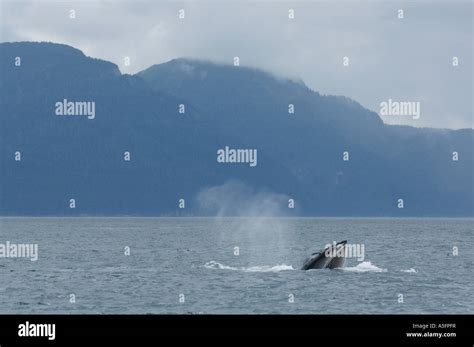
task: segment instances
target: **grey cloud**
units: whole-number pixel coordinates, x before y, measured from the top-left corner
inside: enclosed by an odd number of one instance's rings
[[[472,127],[472,3],[468,1],[445,1],[394,2],[390,1],[349,1],[255,2],[247,1],[220,3],[215,1],[163,2],[139,1],[88,1],[84,2],[64,1],[20,2],[2,1],[1,6],[1,41],[51,41],[69,44],[82,50],[88,55],[112,61],[125,73],[135,73],[151,65],[179,57],[190,57],[231,64],[233,56],[240,56],[242,65],[258,67],[282,75],[301,78],[311,88],[325,94],[346,95],[378,113],[380,102],[389,99],[420,101],[422,105],[422,117],[416,121],[408,117],[384,117],[386,123],[449,128]],[[453,55],[460,58],[460,67],[453,68],[450,63]],[[399,7],[405,10],[405,19],[399,21],[396,16]],[[288,20],[288,8],[294,8],[296,15],[295,20]],[[183,7],[186,12],[185,20],[178,20],[178,11]],[[77,17],[74,21],[67,16],[70,9],[76,9]],[[343,56],[350,57],[350,67],[342,67]],[[124,66],[123,59],[126,55],[131,58],[131,67]]]

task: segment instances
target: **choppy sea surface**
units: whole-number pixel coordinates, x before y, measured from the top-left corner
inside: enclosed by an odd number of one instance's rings
[[[474,313],[474,275],[474,219],[307,218],[17,218],[0,218],[0,244],[38,244],[38,261],[25,258],[0,257],[0,313],[109,313],[242,314],[266,313],[279,314],[378,313],[387,314],[416,313]],[[364,246],[363,258],[348,258],[344,269],[301,271],[300,267],[306,257],[330,243],[343,240]]]

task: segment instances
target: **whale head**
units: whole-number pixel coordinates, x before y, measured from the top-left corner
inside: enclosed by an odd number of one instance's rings
[[[314,253],[309,257],[305,261],[302,267],[302,270],[317,269],[324,269],[326,268],[331,269],[343,267],[345,263],[345,247],[348,240],[345,240],[334,244],[329,245],[323,250],[319,252]]]

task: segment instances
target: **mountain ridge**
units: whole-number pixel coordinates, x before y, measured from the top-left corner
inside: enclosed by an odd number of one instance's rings
[[[0,120],[0,215],[216,215],[217,202],[205,202],[218,192],[227,205],[232,202],[224,196],[242,193],[257,205],[274,199],[278,215],[335,216],[473,216],[472,129],[455,130],[386,125],[377,114],[348,98],[322,95],[297,82],[276,78],[262,70],[203,62],[199,60],[184,58],[152,66],[134,75],[122,74],[115,64],[89,57],[73,47],[51,44],[1,43]],[[239,164],[218,164],[215,151],[226,146],[233,148],[253,148],[258,150],[258,165],[253,168]],[[54,103],[64,100],[95,101],[97,114],[94,120],[77,117],[60,117],[54,114]],[[77,197],[77,207],[71,210],[67,204],[71,197]],[[238,206],[225,206],[225,212],[239,214]],[[296,209],[288,209],[284,202],[294,198]],[[20,54],[22,58],[22,67],[14,66],[14,58]],[[398,198],[403,198],[406,205],[402,210],[397,207]],[[23,153],[21,162],[13,160],[16,151]],[[180,198],[186,199],[186,208],[181,209],[178,204]],[[122,156],[129,150],[132,159],[127,163]],[[295,114],[288,114],[289,103],[294,104]],[[459,152],[459,161],[451,160],[454,151]],[[178,113],[180,104],[185,106],[185,114]],[[347,151],[350,159],[344,162],[343,153]],[[244,192],[229,191],[230,187]],[[264,200],[255,202],[254,196]]]

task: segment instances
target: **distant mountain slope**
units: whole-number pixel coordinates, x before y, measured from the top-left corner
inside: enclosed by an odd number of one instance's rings
[[[0,213],[4,215],[148,215],[213,214],[204,205],[201,193],[211,187],[219,187],[230,181],[237,181],[257,193],[262,191],[279,196],[278,202],[288,214],[348,216],[473,216],[473,130],[438,130],[384,125],[379,116],[346,97],[325,96],[311,90],[301,82],[273,76],[260,70],[215,64],[196,60],[178,59],[152,67],[133,76],[121,74],[114,64],[85,56],[78,50],[65,45],[21,42],[0,44]],[[223,164],[216,161],[216,151],[227,146],[233,148],[258,149],[258,164],[254,167],[244,164]],[[64,99],[75,101],[95,101],[95,119],[78,116],[59,116],[55,114],[55,103]],[[297,208],[293,211],[286,208],[287,198],[294,198]],[[178,209],[179,198],[186,198],[186,209]],[[69,198],[76,198],[76,209],[69,209]],[[131,162],[123,161],[124,151],[131,152]],[[404,198],[404,209],[397,209],[398,198]],[[295,114],[288,114],[288,104],[294,104]],[[349,161],[342,161],[343,151],[349,151]],[[459,152],[459,161],[452,161],[453,151]],[[16,56],[21,56],[21,66],[14,66]],[[21,161],[14,160],[16,150],[21,152]],[[180,103],[185,106],[185,115],[178,112]],[[232,214],[232,207],[226,206],[226,213]]]

